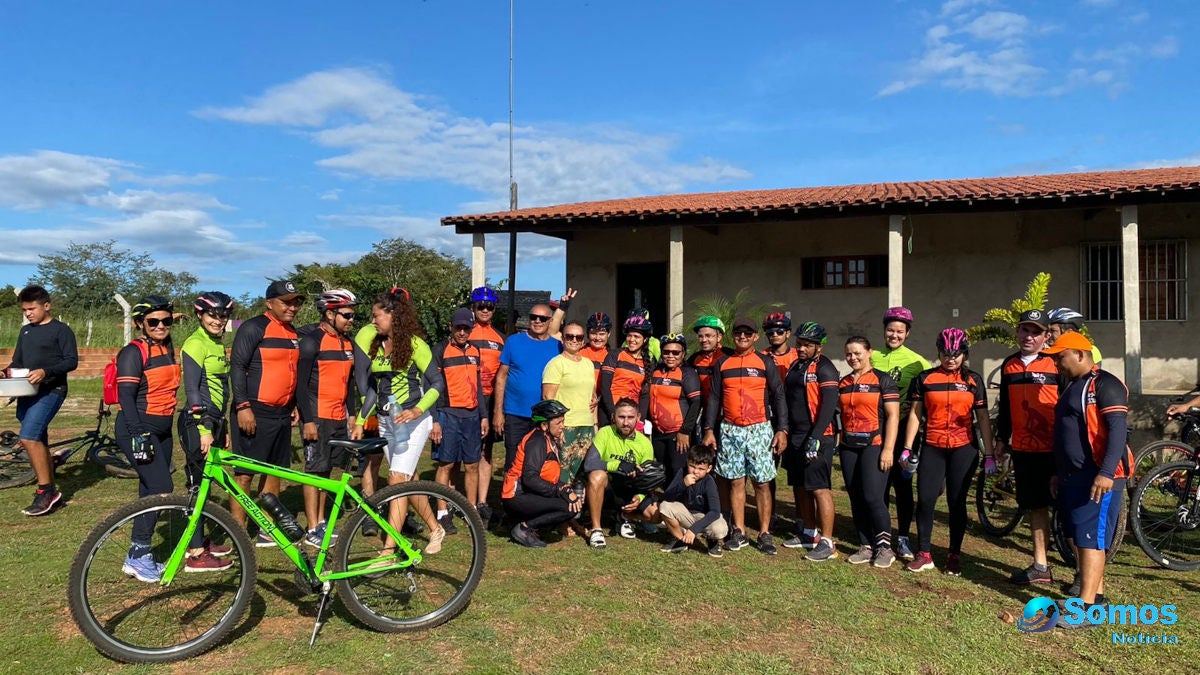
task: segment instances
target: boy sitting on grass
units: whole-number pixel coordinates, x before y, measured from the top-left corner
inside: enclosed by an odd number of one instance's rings
[[[697,535],[703,533],[708,546],[708,554],[713,557],[722,557],[722,541],[728,533],[728,525],[721,515],[716,483],[710,473],[715,463],[715,450],[705,445],[692,445],[688,452],[686,468],[679,470],[665,491],[657,507],[658,515],[675,539],[660,550],[669,553],[679,553],[684,551],[696,541]]]

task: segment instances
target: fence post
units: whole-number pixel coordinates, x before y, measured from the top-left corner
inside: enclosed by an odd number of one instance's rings
[[[126,344],[130,342],[132,338],[131,313],[130,312],[131,306],[120,293],[114,293],[114,300],[121,306],[123,313],[123,340]]]

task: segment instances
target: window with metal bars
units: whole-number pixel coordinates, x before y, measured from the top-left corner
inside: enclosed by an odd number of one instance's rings
[[[1179,240],[1142,241],[1139,245],[1139,313],[1142,321],[1181,321],[1187,319],[1187,241]],[[1123,292],[1123,268],[1120,243],[1085,243],[1081,250],[1081,296],[1082,312],[1089,321],[1119,321],[1124,319]]]
[[[802,259],[802,289],[859,288],[887,287],[887,257],[880,255],[864,256],[815,257]]]

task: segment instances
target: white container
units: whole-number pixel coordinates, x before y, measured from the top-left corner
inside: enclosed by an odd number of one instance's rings
[[[0,397],[17,397],[33,395],[37,393],[37,387],[29,382],[28,378],[24,377],[20,378],[8,378],[0,379]]]

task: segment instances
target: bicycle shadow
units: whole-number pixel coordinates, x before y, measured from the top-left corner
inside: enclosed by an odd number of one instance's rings
[[[57,486],[64,496],[64,501],[69,504],[77,494],[90,489],[102,480],[110,477],[103,467],[90,462],[76,462],[57,467],[54,473]],[[136,479],[131,480],[112,477],[113,480],[128,482],[132,493],[136,493],[138,483]]]

